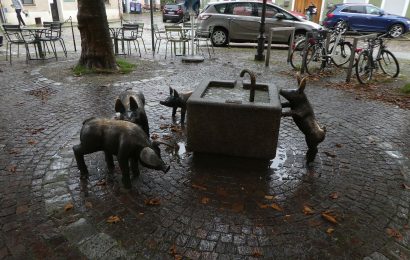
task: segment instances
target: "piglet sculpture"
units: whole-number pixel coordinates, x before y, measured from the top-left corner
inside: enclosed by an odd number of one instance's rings
[[[112,155],[116,155],[122,174],[122,182],[125,188],[131,188],[131,183],[129,173],[129,165],[135,178],[139,175],[138,161],[145,167],[167,172],[170,168],[163,161],[160,156],[160,151],[158,145],[151,142],[146,134],[141,127],[133,123],[127,121],[108,119],[91,118],[84,121],[80,134],[80,144],[73,146],[73,149],[79,170],[81,174],[81,178],[87,178],[88,172],[84,159],[84,155],[99,151],[104,151],[107,165],[110,172],[114,169],[114,164]]]
[[[282,112],[282,116],[286,117],[291,115],[298,128],[305,134],[305,138],[308,148],[306,155],[306,159],[308,163],[314,161],[315,158],[318,151],[317,146],[325,139],[326,131],[326,127],[320,127],[315,117],[313,109],[304,91],[306,84],[306,78],[301,79],[299,75],[297,77],[299,88],[297,89],[281,89],[279,93],[289,102],[282,103],[282,108],[290,107],[290,111]]]
[[[187,102],[188,98],[191,96],[192,92],[182,93],[180,94],[175,90],[170,87],[169,89],[170,91],[170,95],[164,101],[160,101],[160,104],[168,107],[172,107],[173,108],[172,113],[172,117],[174,118],[176,114],[177,108],[180,107],[181,109],[181,124],[184,124],[186,112]]]
[[[115,103],[115,111],[120,114],[118,119],[128,121],[136,124],[140,126],[149,137],[149,126],[147,117],[144,109],[145,103],[145,98],[142,92],[138,91],[139,92],[130,91],[132,90],[128,89],[122,92],[117,99]]]

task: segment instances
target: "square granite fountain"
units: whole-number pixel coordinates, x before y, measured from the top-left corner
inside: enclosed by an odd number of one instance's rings
[[[253,102],[249,101],[251,85],[249,82],[240,84],[236,81],[210,81],[208,80],[203,82],[192,94],[187,103],[188,118],[187,123],[187,140],[189,149],[195,152],[220,154],[261,159],[272,159],[275,157],[281,116],[281,106],[278,91],[274,84],[260,83],[254,85],[255,93]]]

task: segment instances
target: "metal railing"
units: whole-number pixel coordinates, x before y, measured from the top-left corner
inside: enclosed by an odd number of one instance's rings
[[[290,42],[288,50],[288,54],[287,61],[289,64],[293,44],[294,44],[295,27],[277,27],[275,28],[271,28],[270,32],[269,33],[268,43],[267,52],[265,60],[265,66],[267,67],[269,66],[270,56],[271,47],[272,41],[272,37],[274,32],[282,31],[286,31],[291,32]]]
[[[70,22],[71,29],[73,41],[75,53],[77,51],[76,47],[76,43],[75,39],[73,25],[72,18],[71,16],[66,20],[65,19],[64,23],[68,22],[66,23]]]

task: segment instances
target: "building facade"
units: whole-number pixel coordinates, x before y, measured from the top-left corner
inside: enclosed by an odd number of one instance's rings
[[[23,18],[27,25],[34,24],[40,24],[45,21],[58,21],[63,22],[67,20],[71,17],[74,23],[77,21],[77,12],[78,8],[77,4],[77,0],[20,0],[23,4],[24,8],[23,9],[27,14],[25,17],[22,13]],[[17,16],[10,0],[0,0],[0,23],[18,24]],[[105,0],[107,16],[108,20],[116,20],[120,19],[120,15],[122,12],[122,5],[121,0]]]

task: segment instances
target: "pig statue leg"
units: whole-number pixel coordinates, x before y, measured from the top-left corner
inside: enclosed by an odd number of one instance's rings
[[[120,153],[117,157],[122,174],[122,182],[124,186],[126,189],[130,189],[131,187],[131,182],[129,174],[129,166],[128,157],[124,156],[121,156]]]
[[[115,169],[113,168],[115,168],[112,154],[111,154],[107,152],[105,152],[105,160],[107,164],[107,167],[110,173]]]
[[[313,162],[315,159],[316,155],[318,151],[317,144],[318,146],[318,143],[311,140],[307,140],[309,139],[306,136],[306,141],[308,148],[308,150],[306,154],[306,159],[307,163]]]
[[[184,124],[186,111],[186,108],[182,108],[181,111],[181,124]]]
[[[175,117],[176,116],[177,108],[178,107],[173,107],[172,113],[172,117]]]
[[[140,174],[138,162],[138,160],[132,159],[130,159],[130,164],[134,179],[135,178],[137,178]]]
[[[73,149],[75,157],[77,164],[77,166],[80,171],[81,175],[81,179],[86,179],[88,175],[88,170],[84,160],[84,155],[87,154],[84,150],[80,143],[79,145],[77,145],[73,146]]]

